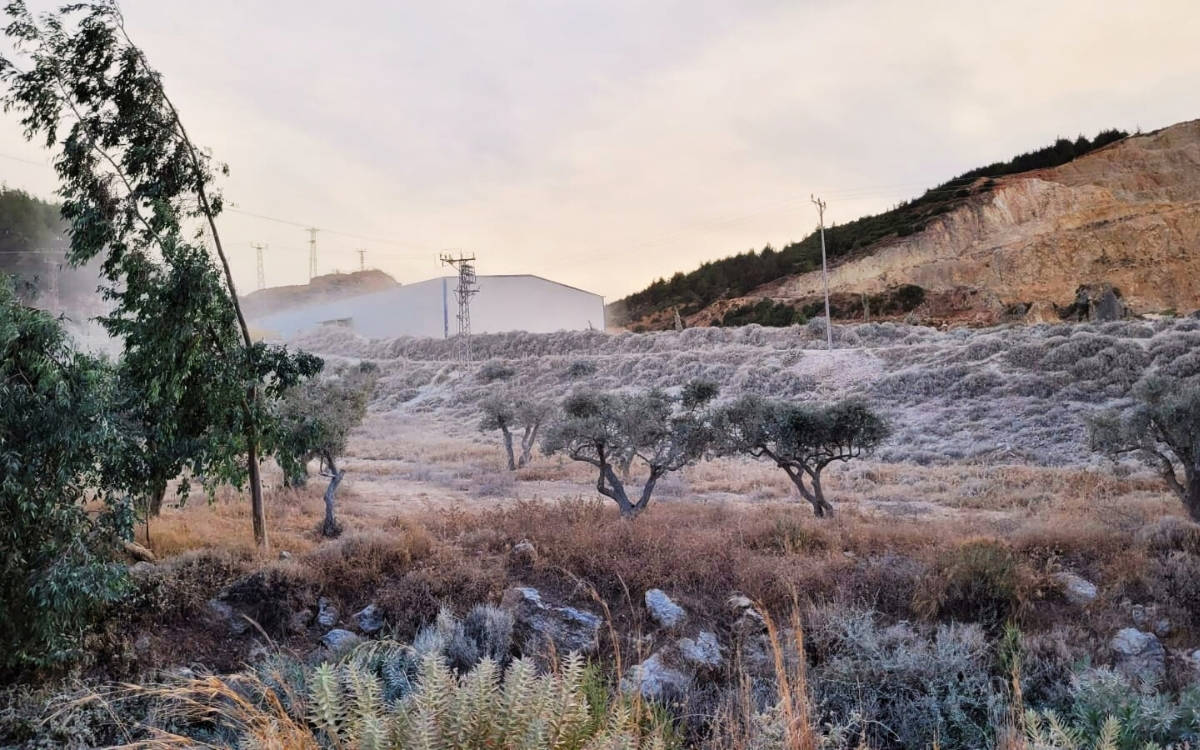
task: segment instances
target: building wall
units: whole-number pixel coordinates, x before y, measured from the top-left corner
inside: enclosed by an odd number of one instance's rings
[[[452,336],[457,330],[457,302],[454,292],[458,277],[442,277],[336,301],[287,310],[253,320],[253,327],[271,337],[288,338],[326,322],[339,321],[367,338],[388,338],[400,336],[442,337],[448,329]],[[531,275],[478,276],[478,293],[471,300],[472,333],[495,333],[520,330],[540,333],[564,330],[604,329],[603,297]]]

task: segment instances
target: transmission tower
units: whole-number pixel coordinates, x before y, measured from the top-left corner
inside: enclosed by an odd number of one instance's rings
[[[365,259],[366,249],[358,249],[357,252],[359,256],[360,260],[360,271],[365,271]]]
[[[455,291],[458,307],[457,319],[458,323],[458,332],[461,343],[463,361],[470,362],[472,358],[471,341],[470,298],[478,292],[476,272],[474,266],[475,256],[465,257],[460,252],[457,258],[448,253],[441,254],[440,259],[443,264],[456,267],[458,271],[459,281]]]
[[[309,274],[310,282],[317,274],[317,258],[316,237],[319,229],[315,227],[311,227],[306,230],[309,234],[309,247],[310,251],[309,264]]]
[[[257,287],[260,291],[265,288],[265,276],[263,251],[267,248],[267,244],[263,243],[251,243],[251,247],[256,250],[257,268]]]
[[[826,206],[825,201],[814,196],[810,196],[813,204],[817,207],[819,217],[822,259],[822,276],[824,287],[824,297],[826,317],[827,349],[832,351],[832,330],[830,310],[829,293],[826,257],[825,234],[823,217]]]

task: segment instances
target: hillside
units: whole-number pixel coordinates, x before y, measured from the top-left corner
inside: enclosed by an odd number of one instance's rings
[[[1115,288],[1131,312],[1191,311],[1200,303],[1200,121],[1190,121],[1148,134],[1122,138],[1118,131],[1103,132],[1094,140],[1060,141],[1054,146],[967,173],[894,210],[831,228],[827,233],[835,318],[864,319],[864,300],[872,318],[914,314],[918,319],[988,324],[1025,317],[1049,321],[1072,313],[1080,287]],[[689,325],[710,325],[730,315],[734,322],[792,322],[775,307],[795,309],[797,319],[816,312],[820,298],[819,239],[814,235],[778,251],[745,254],[707,264],[689,274],[677,274],[615,304],[612,318],[649,328],[668,327],[677,306]],[[764,299],[778,304],[757,306]]]
[[[308,284],[270,287],[241,296],[242,307],[248,317],[254,318],[295,307],[387,289],[399,285],[391,276],[379,270],[366,270],[350,273],[335,273],[313,277]]]

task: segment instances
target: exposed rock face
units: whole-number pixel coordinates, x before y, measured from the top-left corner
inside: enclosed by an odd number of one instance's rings
[[[354,614],[355,621],[360,631],[367,634],[375,633],[379,631],[383,628],[385,623],[382,611],[374,604],[369,604],[367,607]]]
[[[1056,580],[1062,585],[1064,594],[1068,600],[1079,606],[1085,606],[1091,603],[1097,596],[1098,592],[1096,585],[1069,571],[1062,571],[1055,575]]]
[[[865,257],[845,261],[830,270],[831,293],[877,293],[900,284],[916,284],[935,294],[964,287],[986,290],[1006,304],[1050,303],[1069,306],[1081,285],[1108,284],[1120,291],[1123,304],[1136,314],[1174,309],[1183,314],[1200,307],[1200,119],[1115,143],[1059,167],[998,178],[994,190],[973,196],[964,204],[928,222],[923,232],[878,243]],[[821,273],[815,272],[781,279],[754,291],[755,297],[800,298],[821,294]]]

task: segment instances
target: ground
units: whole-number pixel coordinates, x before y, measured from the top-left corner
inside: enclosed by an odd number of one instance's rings
[[[1004,626],[1020,629],[1026,698],[1039,707],[1070,708],[1073,669],[1113,663],[1112,636],[1126,626],[1147,629],[1145,611],[1169,624],[1158,630],[1166,655],[1160,687],[1173,695],[1196,679],[1189,654],[1199,645],[1200,535],[1158,477],[1132,463],[1115,466],[1090,453],[1083,438],[1083,417],[1100,406],[1122,404],[1127,384],[1151,366],[1194,375],[1200,324],[1180,321],[943,332],[893,325],[837,329],[838,349],[822,352],[823,331],[806,328],[687,331],[644,335],[567,334],[480,337],[475,346],[501,368],[459,363],[442,341],[368,342],[325,331],[298,343],[329,357],[331,373],[364,357],[380,365],[379,388],[341,463],[347,474],[339,493],[340,539],[320,538],[322,480],[315,476],[301,489],[284,489],[277,470],[266,470],[270,552],[253,547],[247,501],[232,487],[168,508],[137,536],[161,561],[136,571],[137,592],[88,643],[93,658],[76,674],[93,685],[116,678],[148,682],[176,675],[182,666],[226,672],[282,652],[317,660],[322,629],[310,619],[321,597],[336,607],[344,627],[357,610],[374,603],[385,613],[388,637],[407,643],[445,607],[461,616],[480,603],[497,604],[511,586],[534,586],[549,599],[601,614],[608,623],[597,658],[617,673],[669,645],[669,636],[649,622],[641,597],[651,588],[663,589],[729,649],[739,640],[726,602],[742,594],[783,623],[793,616],[808,635],[815,717],[849,726],[830,671],[861,662],[864,680],[891,646],[848,654],[840,628],[853,628],[855,643],[902,643],[901,652],[929,647],[935,675],[950,638],[965,651],[978,638],[986,701],[1009,700]],[[663,479],[647,512],[632,522],[619,519],[615,504],[596,496],[592,466],[540,454],[524,469],[507,472],[499,434],[479,432],[477,403],[485,394],[508,390],[556,400],[578,387],[676,387],[689,376],[719,381],[725,398],[747,391],[803,399],[861,396],[880,406],[897,431],[874,457],[830,467],[825,488],[837,514],[817,520],[780,470],[746,459],[707,459]],[[721,746],[712,730],[734,687],[691,695],[679,723],[690,744]],[[233,636],[209,604],[215,597],[231,603],[257,623]],[[1095,583],[1098,596],[1082,605],[1065,589],[1064,572]],[[712,684],[736,686],[744,655],[738,646]],[[525,540],[537,551],[533,560],[512,553]],[[879,685],[910,666],[888,663]],[[895,737],[880,735],[874,746],[895,746]],[[979,632],[943,630],[963,622]],[[490,382],[483,372],[512,372]]]

